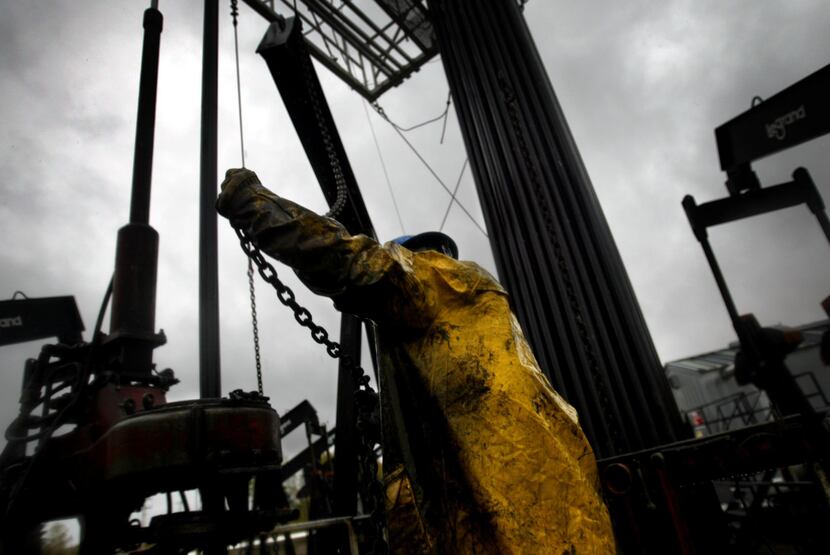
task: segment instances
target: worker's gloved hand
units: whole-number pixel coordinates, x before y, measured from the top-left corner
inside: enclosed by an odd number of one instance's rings
[[[250,201],[252,196],[258,191],[264,189],[258,177],[253,171],[243,168],[233,168],[227,170],[225,178],[221,185],[221,191],[216,203],[216,208],[219,214],[229,219],[233,222],[235,217],[244,206]]]

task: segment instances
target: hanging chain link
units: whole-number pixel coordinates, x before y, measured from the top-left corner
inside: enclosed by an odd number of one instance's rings
[[[581,304],[577,294],[559,235],[556,231],[554,221],[547,202],[539,202],[546,230],[552,244],[560,276],[564,285],[569,305],[575,321],[583,352],[587,360],[593,383],[597,390],[600,406],[606,418],[609,433],[616,452],[622,452],[623,448],[621,431],[613,410],[605,382],[600,372],[598,357],[594,349],[592,337],[582,312]],[[533,186],[539,199],[544,199],[546,194],[536,166],[530,154],[519,117],[515,92],[505,76],[501,74],[498,78],[519,150]]]
[[[341,163],[335,147],[331,132],[326,122],[321,101],[316,92],[318,88],[314,82],[313,64],[309,55],[301,55],[306,88],[310,98],[317,125],[325,148],[336,187],[336,199],[326,216],[336,218],[345,206],[348,196],[348,190]]]
[[[312,339],[325,347],[326,351],[332,358],[339,359],[351,374],[357,388],[354,392],[356,412],[356,428],[358,439],[359,477],[360,491],[365,512],[371,515],[375,533],[373,554],[382,555],[389,551],[385,540],[384,489],[378,477],[378,465],[374,447],[380,443],[379,397],[369,384],[369,377],[361,366],[355,363],[351,356],[342,352],[340,344],[330,338],[326,329],[315,323],[309,310],[298,303],[292,290],[279,279],[274,266],[267,261],[260,250],[240,228],[234,228],[243,251],[252,263],[255,264],[261,277],[275,289],[278,298],[281,303],[292,310],[295,319],[301,326],[309,329]],[[254,276],[251,269],[249,276]]]
[[[253,261],[248,257],[248,266],[247,273],[249,288],[252,322],[252,328],[254,343],[255,358],[258,394],[263,395],[263,385],[259,336],[257,312],[255,290]]]

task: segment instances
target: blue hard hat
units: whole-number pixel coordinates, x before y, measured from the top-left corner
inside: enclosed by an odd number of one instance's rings
[[[455,242],[447,235],[443,233],[434,231],[430,231],[414,235],[404,235],[391,241],[413,251],[432,250],[442,253],[455,259],[458,259],[458,248]]]

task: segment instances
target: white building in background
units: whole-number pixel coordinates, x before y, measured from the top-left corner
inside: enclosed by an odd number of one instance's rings
[[[734,375],[734,359],[739,347],[737,341],[722,349],[667,363],[665,371],[679,409],[693,427],[697,437],[708,435],[766,421],[771,418],[771,407],[767,396],[752,385],[738,385]],[[830,319],[796,327],[803,335],[803,341],[786,359],[787,366],[816,410],[830,408],[830,367],[822,365],[819,349],[822,336],[830,327]]]

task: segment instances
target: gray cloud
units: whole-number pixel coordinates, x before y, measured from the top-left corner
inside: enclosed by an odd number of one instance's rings
[[[692,2],[677,1],[659,4],[642,2],[626,3],[626,7],[586,5],[577,8],[557,3],[558,11],[538,1],[527,6],[528,19],[587,166],[638,295],[660,355],[665,360],[723,346],[734,335],[699,246],[690,231],[679,202],[685,194],[694,194],[699,203],[727,195],[718,165],[713,128],[748,108],[753,95],[769,96],[826,64],[828,41],[822,30],[830,13],[820,2],[798,2],[789,4]],[[830,270],[823,240],[814,221],[803,208],[798,214],[774,215],[712,231],[713,242],[742,311],[753,311],[765,322],[794,324],[823,318],[818,302],[825,296]],[[806,165],[826,198],[829,167],[821,153],[828,145],[826,138],[787,154],[773,157],[755,165],[764,185],[784,181],[797,165]],[[786,277],[794,283],[790,288],[774,283]]]

